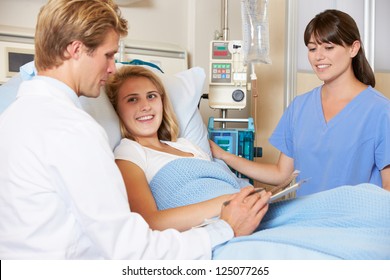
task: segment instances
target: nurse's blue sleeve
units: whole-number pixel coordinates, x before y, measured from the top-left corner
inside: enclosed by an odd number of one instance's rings
[[[379,170],[381,170],[390,164],[390,106],[389,104],[388,108],[382,116],[380,120],[379,119],[379,124],[377,140],[375,152],[375,158],[376,164]]]
[[[282,116],[278,124],[273,133],[269,139],[269,142],[276,148],[283,153],[289,157],[293,158],[293,138],[292,131],[293,121],[292,123],[294,107],[294,101],[287,109]]]

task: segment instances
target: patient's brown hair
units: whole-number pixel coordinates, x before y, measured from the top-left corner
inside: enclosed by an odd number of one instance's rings
[[[178,122],[168,95],[161,80],[153,71],[141,66],[122,66],[117,72],[110,77],[105,87],[106,93],[116,112],[118,113],[117,108],[119,91],[124,82],[132,78],[144,77],[151,81],[161,96],[163,107],[163,115],[162,122],[158,130],[158,137],[160,140],[171,141],[177,141],[179,130]],[[125,127],[121,119],[120,122],[122,137],[129,138],[127,139],[136,140]]]

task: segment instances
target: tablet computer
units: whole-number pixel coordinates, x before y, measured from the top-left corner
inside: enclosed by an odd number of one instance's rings
[[[284,196],[287,195],[296,190],[304,183],[309,179],[304,179],[302,180],[301,180],[296,183],[291,185],[272,195],[269,202],[271,203],[274,202]]]

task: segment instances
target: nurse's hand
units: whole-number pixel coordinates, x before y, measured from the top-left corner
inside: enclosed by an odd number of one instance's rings
[[[214,158],[215,158],[223,160],[225,153],[227,153],[226,151],[221,148],[221,147],[211,140],[209,140],[210,149]]]
[[[238,193],[227,203],[222,207],[220,218],[224,220],[232,227],[235,236],[242,236],[251,234],[258,226],[268,209],[268,202],[271,196],[271,193],[264,191],[259,193],[251,194],[255,189],[251,186],[244,188]]]

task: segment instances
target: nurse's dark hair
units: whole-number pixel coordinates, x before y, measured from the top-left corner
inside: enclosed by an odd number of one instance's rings
[[[105,87],[106,94],[118,115],[119,115],[118,108],[118,97],[120,89],[127,80],[134,78],[145,78],[152,82],[152,83],[156,88],[161,97],[163,106],[163,113],[162,122],[158,130],[158,137],[160,140],[173,141],[177,140],[179,133],[179,127],[177,119],[168,95],[160,78],[151,70],[142,66],[122,66],[116,73],[110,76]],[[129,138],[127,139],[135,140],[134,136],[126,128],[122,120],[120,118],[120,125],[122,137]]]
[[[71,42],[80,41],[87,47],[89,53],[93,53],[100,45],[104,43],[108,31],[113,30],[120,36],[126,36],[128,28],[127,24],[127,20],[122,17],[119,8],[113,0],[51,0],[40,9],[36,26],[35,37],[35,65],[38,71],[60,66],[63,62],[69,58],[66,53],[66,49]]]
[[[306,47],[313,36],[317,44],[328,43],[344,46],[351,46],[355,41],[359,41],[361,46],[356,56],[352,60],[352,65],[355,76],[358,80],[367,85],[375,86],[375,77],[372,69],[366,58],[359,30],[355,21],[351,16],[344,12],[338,10],[330,9],[317,14],[308,24],[304,32],[304,40]]]

